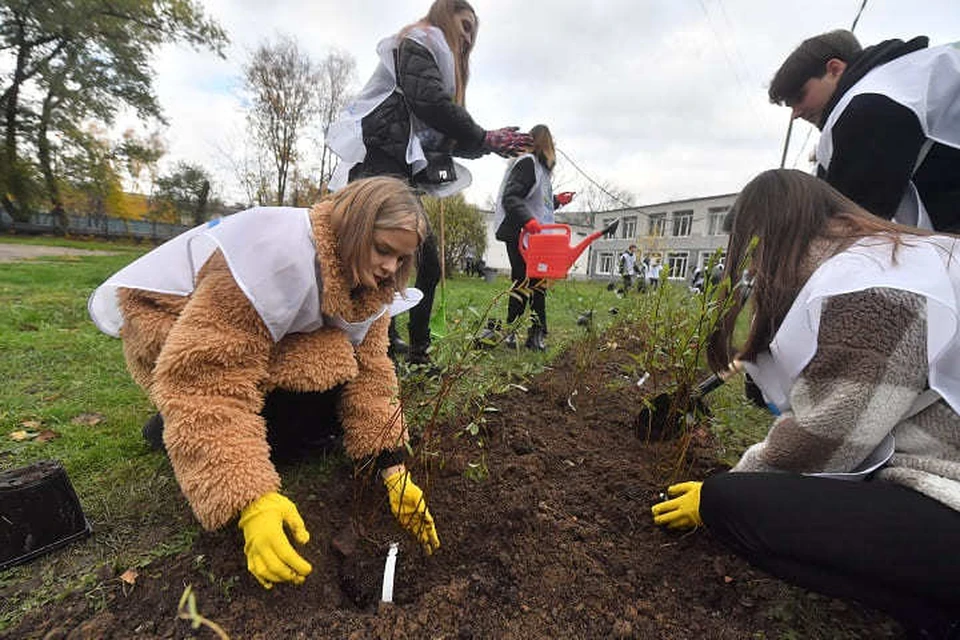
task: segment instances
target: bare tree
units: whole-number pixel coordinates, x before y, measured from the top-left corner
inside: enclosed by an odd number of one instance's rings
[[[315,115],[317,107],[315,96],[319,75],[318,67],[290,36],[280,35],[276,43],[264,43],[257,49],[244,69],[244,77],[247,90],[252,94],[252,106],[248,118],[257,136],[266,146],[276,171],[276,204],[283,204],[290,169],[297,161],[297,146],[299,134]]]
[[[349,90],[355,78],[356,62],[352,55],[347,52],[339,50],[331,50],[320,64],[320,81],[317,88],[318,108],[321,129],[325,136],[328,129],[352,97]],[[326,145],[324,140],[321,150],[321,158],[319,179],[324,191],[335,168],[335,156]]]

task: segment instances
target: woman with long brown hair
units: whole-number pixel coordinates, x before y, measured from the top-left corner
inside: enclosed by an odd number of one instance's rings
[[[776,417],[763,441],[748,448],[731,472],[669,487],[669,499],[653,507],[655,523],[677,529],[703,526],[755,565],[783,579],[832,596],[854,599],[893,615],[920,637],[955,638],[960,626],[960,394],[960,239],[894,224],[869,214],[823,181],[799,171],[775,170],[760,174],[744,188],[733,208],[725,278],[738,283],[746,269],[752,282],[751,304],[730,286],[734,309],[708,345],[710,364],[718,370],[736,357],[745,363]],[[750,307],[754,313],[744,345],[734,345],[734,327],[739,310]]]
[[[533,312],[525,347],[539,351],[546,350],[545,338],[547,329],[545,298],[546,294],[543,279],[527,279],[525,260],[520,253],[519,242],[521,228],[530,233],[539,233],[542,225],[554,223],[554,210],[570,202],[574,195],[571,191],[553,195],[551,176],[556,160],[553,138],[547,125],[539,124],[530,129],[532,144],[529,150],[511,163],[505,174],[496,203],[494,226],[497,239],[505,243],[510,264],[513,286],[508,305],[507,324],[511,326],[505,340],[507,346],[515,346],[514,326],[526,309],[528,301]],[[480,339],[488,343],[495,338],[491,328]]]
[[[387,174],[403,179],[421,191],[440,198],[452,195],[469,186],[471,179],[466,167],[452,161],[453,156],[475,158],[491,152],[507,157],[517,154],[530,143],[529,136],[518,132],[516,126],[485,131],[465,108],[465,95],[470,75],[469,59],[476,41],[479,24],[474,8],[464,0],[435,0],[425,17],[378,43],[379,65],[357,99],[346,108],[340,120],[332,125],[327,134],[327,144],[341,159],[329,186],[334,190],[355,179]],[[410,313],[409,361],[423,365],[429,362],[430,331],[429,324],[434,294],[441,274],[436,239],[431,233],[419,252],[416,285],[425,297]],[[391,325],[391,341],[396,352],[407,349]]]

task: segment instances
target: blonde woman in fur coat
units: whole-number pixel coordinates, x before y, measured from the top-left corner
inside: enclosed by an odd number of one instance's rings
[[[281,207],[253,208],[193,229],[150,252],[110,278],[91,295],[88,308],[99,329],[122,339],[129,372],[159,408],[159,415],[146,424],[144,435],[162,442],[183,493],[203,528],[214,531],[236,518],[244,534],[248,569],[266,589],[279,582],[302,583],[312,567],[289,543],[305,544],[310,538],[295,504],[279,493],[282,484],[273,459],[305,453],[341,436],[345,452],[359,464],[374,463],[387,487],[394,516],[430,554],[440,543],[421,490],[413,483],[402,462],[408,436],[399,403],[397,378],[387,352],[390,314],[416,302],[415,289],[405,298],[402,291],[427,228],[419,200],[401,180],[374,177],[355,182],[309,209]]]

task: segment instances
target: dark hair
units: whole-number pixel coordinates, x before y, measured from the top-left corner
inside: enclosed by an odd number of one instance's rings
[[[555,165],[556,159],[554,143],[551,132],[547,126],[542,124],[537,124],[530,130],[530,134],[533,139],[533,146],[531,151],[549,171],[552,171]]]
[[[787,58],[776,72],[771,82],[768,93],[771,103],[790,105],[798,100],[803,86],[809,79],[822,77],[826,72],[826,64],[831,59],[839,59],[849,64],[859,56],[863,49],[852,32],[840,29],[821,34],[804,40]]]
[[[747,184],[739,195],[730,212],[731,229],[723,277],[729,283],[721,289],[721,297],[734,296],[731,309],[709,340],[708,359],[712,368],[718,371],[726,367],[734,356],[753,361],[758,353],[767,349],[799,292],[817,265],[811,263],[810,246],[816,239],[830,243],[830,250],[836,252],[865,237],[878,237],[890,242],[893,255],[905,236],[931,235],[925,231],[897,224],[870,214],[824,181],[802,171],[777,169],[761,173]],[[732,343],[736,320],[745,303],[741,294],[731,286],[740,281],[745,270],[752,279],[753,318],[745,343],[737,352]]]

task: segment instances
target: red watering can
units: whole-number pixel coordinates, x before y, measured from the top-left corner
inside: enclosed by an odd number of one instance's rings
[[[521,228],[519,240],[519,250],[527,265],[527,277],[541,279],[564,279],[575,261],[592,242],[602,236],[615,231],[619,223],[619,218],[605,228],[589,235],[576,246],[570,246],[571,227],[565,224],[543,224],[540,233],[532,234]]]

